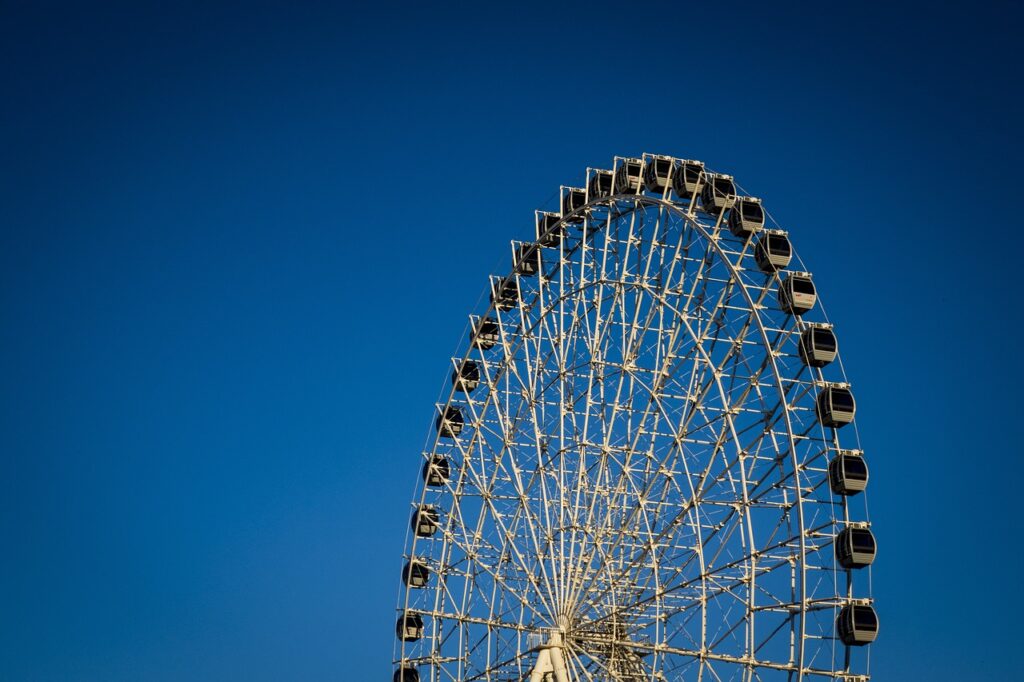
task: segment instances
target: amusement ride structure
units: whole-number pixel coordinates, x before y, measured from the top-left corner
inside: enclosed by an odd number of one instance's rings
[[[864,500],[869,470],[853,424],[856,404],[838,355],[839,335],[825,317],[812,275],[795,254],[791,236],[772,221],[758,198],[745,195],[731,176],[711,171],[698,161],[646,154],[615,159],[611,169],[588,169],[584,186],[560,188],[559,212],[536,212],[534,240],[512,243],[511,271],[490,280],[490,305],[472,316],[424,449],[404,557],[397,611],[393,682],[498,682],[868,680],[868,646],[878,632],[868,569],[877,551]]]

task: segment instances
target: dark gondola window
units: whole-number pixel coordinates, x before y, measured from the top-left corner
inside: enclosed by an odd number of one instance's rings
[[[868,531],[855,530],[851,535],[851,540],[853,551],[857,553],[873,554],[876,550],[876,544],[873,535]]]
[[[812,333],[814,349],[820,351],[828,353],[835,352],[837,347],[835,335],[831,330],[819,328],[815,328]]]
[[[868,473],[867,467],[862,457],[856,456],[850,456],[842,456],[843,472],[847,479],[862,481],[867,479]]]
[[[735,195],[735,187],[733,182],[725,178],[715,178],[714,183],[714,189],[717,195],[722,196]]]
[[[798,294],[815,295],[816,291],[812,281],[802,278],[793,278],[792,283],[793,291]]]
[[[878,627],[878,622],[877,615],[872,607],[864,606],[858,606],[853,606],[853,617],[855,625],[858,630],[876,631]]]
[[[744,220],[755,222],[763,222],[764,218],[764,213],[761,205],[755,202],[744,202],[741,209],[741,215]]]
[[[844,389],[832,389],[830,392],[831,404],[833,411],[853,412],[855,404],[852,394]]]
[[[791,245],[788,239],[782,235],[769,235],[768,242],[768,251],[773,255],[787,257],[791,256]]]

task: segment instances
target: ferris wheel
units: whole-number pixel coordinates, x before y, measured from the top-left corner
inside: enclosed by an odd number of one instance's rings
[[[558,210],[536,212],[534,240],[512,243],[510,272],[490,278],[488,307],[472,317],[451,369],[423,455],[400,578],[393,682],[533,682],[868,679],[868,647],[879,631],[869,581],[877,544],[867,519],[867,463],[853,424],[856,404],[838,356],[838,334],[824,315],[812,276],[795,255],[790,236],[771,220],[759,199],[743,194],[731,176],[710,171],[700,162],[646,153],[640,158],[615,158],[611,170],[589,169],[582,187],[561,187]]]

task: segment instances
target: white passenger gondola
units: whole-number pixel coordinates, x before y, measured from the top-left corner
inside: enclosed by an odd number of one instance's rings
[[[423,588],[428,584],[430,576],[430,571],[427,565],[423,562],[417,559],[412,559],[403,566],[402,577],[403,583],[407,586],[415,588]]]
[[[666,156],[652,155],[646,162],[644,169],[644,186],[647,191],[663,197],[671,185],[671,178],[674,165],[674,158]]]
[[[836,622],[837,632],[841,641],[847,646],[862,646],[875,641],[879,627],[878,617],[875,611],[870,605],[850,604],[842,608]]]
[[[736,190],[732,176],[721,174],[706,174],[706,179],[701,191],[701,209],[709,214],[717,216],[734,205],[736,200]]]
[[[614,175],[612,171],[601,169],[592,169],[588,183],[588,199],[592,200],[607,197],[612,194],[614,186]]]
[[[576,215],[572,215],[574,211],[581,208],[586,205],[586,190],[582,188],[567,187],[563,187],[561,203],[562,211],[562,216],[566,216],[566,222],[574,224],[582,223],[585,216],[581,213]]]
[[[496,345],[500,340],[500,329],[497,321],[492,318],[482,318],[475,323],[472,336],[472,344],[482,350],[488,350]]]
[[[492,280],[491,302],[499,309],[503,311],[509,311],[513,309],[518,305],[519,297],[518,281],[513,277],[508,277],[503,279],[496,278]]]
[[[765,214],[759,198],[751,197],[740,197],[729,212],[728,220],[729,228],[733,235],[746,239],[753,234],[762,230],[765,222]]]
[[[877,550],[877,543],[871,531],[865,527],[852,526],[842,530],[835,538],[835,555],[838,562],[844,569],[858,569],[871,565],[875,558]]]
[[[674,170],[672,181],[673,189],[678,199],[694,201],[699,195],[705,181],[705,168],[703,162],[690,160],[682,160]]]
[[[836,384],[829,384],[822,389],[817,398],[817,412],[819,420],[825,427],[839,428],[854,421],[856,407],[853,395],[847,386]]]
[[[643,163],[641,159],[631,158],[626,158],[620,160],[615,172],[614,183],[614,194],[638,194],[641,187],[641,176]]]
[[[404,642],[416,641],[423,637],[424,631],[424,623],[420,614],[410,611],[404,611],[396,623],[396,635],[398,639]]]
[[[853,496],[866,489],[869,478],[869,471],[862,452],[855,450],[842,450],[833,457],[828,468],[830,488],[835,494],[845,496]]]
[[[439,528],[440,516],[437,510],[433,507],[429,505],[421,505],[414,511],[411,522],[411,528],[416,536],[422,538],[428,538],[433,536]]]
[[[450,466],[448,460],[442,455],[434,454],[424,465],[422,472],[425,484],[430,487],[444,487],[450,478]]]
[[[813,308],[817,299],[815,287],[809,273],[792,273],[780,282],[778,290],[778,302],[781,309],[786,313],[797,316],[804,314]]]
[[[527,243],[523,243],[518,245],[515,251],[515,271],[522,276],[532,277],[539,271],[541,263],[541,249],[535,244]]]
[[[824,324],[812,324],[800,335],[799,346],[799,354],[803,363],[811,367],[820,368],[832,363],[837,355],[837,339],[830,325]]]
[[[417,669],[410,666],[403,666],[395,671],[393,678],[393,682],[420,682],[420,677]]]
[[[478,364],[472,360],[465,360],[458,368],[454,370],[451,378],[454,390],[463,393],[470,393],[476,389],[480,382],[480,369]]]
[[[792,259],[792,247],[787,235],[783,232],[778,230],[765,231],[759,239],[754,249],[754,256],[759,269],[763,272],[769,273],[786,268]]]
[[[443,437],[454,438],[460,434],[464,425],[464,418],[460,408],[449,404],[438,417],[436,421],[436,427],[439,435]]]
[[[557,213],[538,211],[536,215],[535,227],[536,231],[536,242],[543,247],[555,248],[559,245],[564,235],[564,227],[558,224],[562,217]]]

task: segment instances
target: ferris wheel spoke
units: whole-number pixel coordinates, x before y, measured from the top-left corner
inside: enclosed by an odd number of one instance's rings
[[[641,427],[644,422],[649,414],[650,414],[650,410],[648,409],[645,413],[645,414],[640,423]],[[648,328],[650,323],[650,319],[653,318],[653,315],[654,310],[652,308],[652,315],[650,316],[649,317],[648,322],[643,327]]]
[[[504,544],[525,575],[534,576],[534,569],[528,562],[524,553],[518,548],[517,544],[507,539],[517,537],[516,527],[519,523],[520,519],[525,520],[528,528],[532,528],[536,525],[533,521],[529,505],[521,502],[526,498],[526,494],[520,486],[519,507],[510,515],[502,514],[494,505],[492,496],[484,500],[498,531],[507,540]],[[554,613],[554,602],[550,590],[546,594],[538,590],[538,596],[552,614]],[[529,530],[529,536],[534,548],[534,556],[541,554],[542,550],[534,530]],[[471,554],[475,552],[475,548],[466,539],[460,546],[457,540],[455,543]],[[488,491],[492,488],[486,484],[478,484],[478,488],[482,491]],[[540,568],[541,575],[545,574],[543,564]],[[463,538],[467,537],[464,533]]]
[[[542,498],[538,503],[538,507],[542,509],[547,513],[548,506],[545,502],[547,491],[542,476],[537,476],[535,471],[524,485],[520,468],[513,466],[512,470],[507,472],[510,479],[514,481],[514,486],[520,502],[520,512],[527,522],[530,537],[535,554],[539,556],[545,554],[545,547],[542,543],[538,533],[540,527],[550,527],[550,519],[542,519],[536,516],[528,502],[531,498],[529,492],[538,481]],[[543,568],[543,576],[550,595],[549,608],[553,618],[556,613],[557,592],[553,585],[547,569]],[[535,412],[529,409],[528,413],[533,427],[535,442],[539,442],[540,422]],[[508,436],[503,436],[502,450],[507,449]],[[542,462],[543,454],[538,451],[536,456],[538,462]],[[496,466],[503,467],[503,463],[499,460]],[[521,387],[526,385],[520,380]],[[551,554],[549,547],[546,553]]]
[[[669,585],[663,588],[660,594],[651,595],[635,603],[635,607],[642,607],[660,597],[670,596],[674,593],[684,590],[701,581],[709,579],[715,582],[714,578],[719,573],[733,569],[746,562],[751,557],[747,556],[739,557],[712,570],[705,575]],[[790,537],[757,550],[757,554],[768,555],[774,550],[790,545],[794,539]],[[789,565],[789,555],[787,554],[773,565],[766,568],[761,568],[762,574],[771,572],[777,569]],[[707,598],[712,598],[720,593],[722,589],[709,589],[706,593]],[[695,603],[688,603],[679,611],[687,611],[700,605]],[[714,534],[719,532],[728,525],[724,522],[715,529]],[[619,612],[611,612],[603,618],[615,618]],[[816,533],[831,524],[826,524],[812,530]],[[736,585],[742,584],[745,580],[738,580]],[[777,600],[777,605],[783,604],[783,600]],[[729,583],[730,588],[735,586]],[[666,608],[669,613],[672,609]]]
[[[644,419],[641,420],[641,424],[643,424],[646,419],[646,413]],[[710,381],[708,384],[708,387],[710,387],[711,383]],[[649,409],[648,412],[649,414]]]

